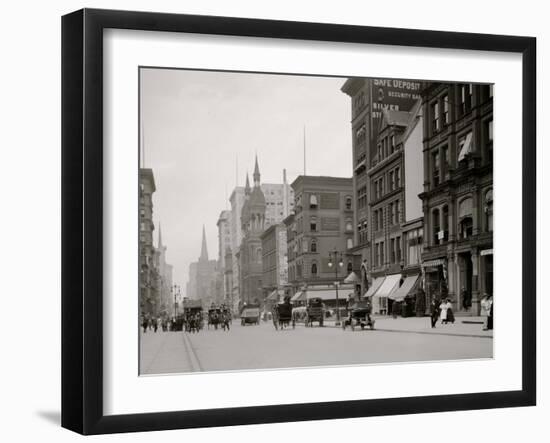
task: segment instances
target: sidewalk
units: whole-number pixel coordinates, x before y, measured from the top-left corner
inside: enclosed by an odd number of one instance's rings
[[[489,338],[493,338],[493,330],[483,331],[484,323],[484,317],[455,317],[455,324],[442,325],[439,319],[435,328],[431,328],[430,317],[400,317],[394,318],[390,316],[379,316],[373,315],[372,317],[375,321],[375,330],[379,331],[396,332],[407,332],[423,334],[449,335],[458,336],[480,337]],[[336,327],[335,320],[325,320],[325,326]]]

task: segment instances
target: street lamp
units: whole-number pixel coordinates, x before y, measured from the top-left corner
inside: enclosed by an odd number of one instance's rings
[[[329,261],[328,266],[331,268],[333,265],[333,260],[334,258],[335,279],[336,301],[336,313],[337,317],[336,326],[340,325],[339,299],[338,296],[338,288],[339,284],[338,279],[338,268],[343,266],[343,254],[335,250],[329,253]]]

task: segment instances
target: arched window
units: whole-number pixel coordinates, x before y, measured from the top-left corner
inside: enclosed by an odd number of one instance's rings
[[[438,244],[440,227],[440,214],[439,209],[434,209],[432,213],[432,217],[433,237],[433,243],[434,245]]]
[[[317,263],[315,262],[313,262],[311,266],[311,273],[313,276],[317,276],[318,269],[317,268]]]
[[[488,191],[487,191],[485,195],[485,207],[484,207],[486,223],[486,230],[490,232],[493,231],[493,191],[492,189]]]
[[[346,196],[345,200],[345,204],[346,210],[351,210],[352,208],[352,200],[351,196]]]
[[[317,252],[317,241],[314,239],[312,239],[310,245],[310,252],[315,253]]]
[[[353,271],[353,267],[351,262],[352,261],[348,262],[347,267],[347,273],[349,274]]]
[[[351,220],[347,220],[346,223],[345,228],[347,232],[352,232],[353,230],[353,225]]]
[[[318,202],[317,197],[315,194],[311,194],[310,197],[310,208],[312,209],[316,209],[318,205]]]
[[[461,201],[459,205],[459,230],[460,238],[464,239],[472,236],[473,232],[472,204],[472,198],[468,197]]]

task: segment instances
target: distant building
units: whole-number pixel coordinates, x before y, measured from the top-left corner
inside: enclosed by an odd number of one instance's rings
[[[189,269],[189,276],[186,293],[187,297],[192,300],[202,300],[204,305],[218,302],[218,273],[219,273],[217,260],[209,260],[208,255],[205,230],[203,225],[201,252],[198,261],[191,263]]]
[[[283,294],[288,282],[287,242],[287,233],[285,223],[281,223],[272,226],[267,229],[261,234],[262,254],[262,266],[263,272],[262,281],[264,298],[269,296],[275,292],[277,296]]]
[[[422,92],[422,107],[424,134],[423,152],[424,174],[424,191],[421,195],[423,205],[424,227],[424,250],[422,256],[422,263],[427,301],[448,297],[452,300],[455,310],[462,314],[478,315],[482,293],[493,294],[493,89],[491,85],[427,83]]]
[[[230,227],[231,237],[230,241],[232,258],[232,287],[231,294],[234,305],[234,309],[239,310],[237,305],[240,298],[240,279],[238,253],[241,246],[242,236],[241,214],[245,198],[244,187],[236,187],[231,194],[230,198],[231,208],[231,222]]]
[[[157,282],[156,286],[160,293],[159,314],[166,315],[171,315],[174,309],[172,294],[172,266],[166,262],[166,253],[167,247],[162,243],[162,238],[161,228],[159,224],[158,240],[158,244],[155,250],[155,267],[157,271]]]
[[[245,303],[259,303],[262,297],[262,262],[261,235],[265,229],[266,201],[264,194],[260,186],[260,173],[257,158],[256,159],[253,177],[254,181],[254,188],[250,187],[248,176],[246,177],[245,196],[245,200],[242,209],[241,217],[242,239],[238,255],[239,264],[240,292],[240,299],[241,305]]]
[[[226,262],[226,252],[231,250],[231,226],[232,214],[230,210],[225,210],[220,213],[217,224],[218,230],[218,258],[219,274],[222,281],[220,282],[221,286],[220,290],[221,292],[219,302],[228,302],[231,298],[231,292],[232,288],[228,284],[226,280],[226,266],[232,266],[232,261]]]
[[[305,176],[299,176],[292,184],[295,198],[295,213],[284,220],[287,231],[289,285],[293,295],[307,287],[322,286],[334,288],[336,259],[331,259],[329,253],[336,251],[342,254],[343,263],[339,270],[337,281],[341,282],[352,272],[359,272],[360,258],[349,252],[354,247],[352,178]],[[330,290],[326,296],[331,297],[335,290]]]
[[[140,307],[141,315],[150,316],[156,316],[160,307],[160,300],[157,285],[157,272],[155,268],[155,252],[153,244],[153,233],[154,229],[153,218],[153,206],[152,195],[156,190],[154,178],[152,169],[145,169],[141,168],[139,172],[139,247],[140,281]]]

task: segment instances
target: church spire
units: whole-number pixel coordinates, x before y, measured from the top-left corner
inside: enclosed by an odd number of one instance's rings
[[[255,161],[255,165],[253,177],[254,181],[254,186],[257,187],[260,185],[260,175],[258,161],[257,155],[256,154]]]
[[[202,238],[202,242],[200,260],[203,261],[208,261],[208,255],[206,239],[205,231],[205,227],[203,224]]]

